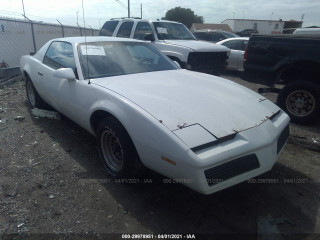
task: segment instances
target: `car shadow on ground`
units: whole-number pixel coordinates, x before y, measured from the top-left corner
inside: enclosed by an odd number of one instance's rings
[[[149,182],[136,184],[106,183],[100,180],[108,179],[100,163],[94,137],[65,117],[61,121],[46,119],[35,119],[31,116],[34,122],[67,152],[73,160],[77,162],[86,170],[78,173],[79,179],[97,179],[122,207],[143,226],[156,233],[193,233],[244,234],[246,239],[256,239],[258,232],[274,233],[281,232],[282,236],[292,239],[306,239],[308,233],[313,233],[316,223],[319,201],[318,186],[312,183],[311,179],[297,171],[284,165],[277,163],[273,170],[257,178],[254,184],[246,182],[208,196],[197,193],[180,184],[174,183],[169,184],[164,182],[165,177],[151,171],[147,172],[145,178]],[[283,183],[283,179],[304,179],[305,183]],[[269,219],[267,226],[259,226],[262,218]],[[278,183],[266,182],[262,179],[277,179]]]

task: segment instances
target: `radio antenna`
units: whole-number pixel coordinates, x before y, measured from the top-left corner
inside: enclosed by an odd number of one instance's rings
[[[88,79],[88,84],[92,83],[90,81],[89,66],[88,61],[87,46],[86,35],[85,20],[84,11],[84,7],[83,0],[82,1],[82,8],[83,14],[84,30],[85,39],[86,55],[86,59],[87,65],[88,77],[89,81]]]

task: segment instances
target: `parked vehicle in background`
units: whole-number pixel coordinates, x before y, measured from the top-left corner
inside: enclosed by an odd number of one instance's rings
[[[269,88],[260,89],[260,92],[279,92],[277,101],[279,106],[288,113],[292,121],[297,123],[306,124],[319,118],[320,112],[320,44],[320,35],[305,35],[291,34],[289,35],[255,35],[250,37],[245,54],[245,61],[244,66],[245,72],[248,77],[253,76],[252,80],[264,77],[263,83],[269,86]],[[281,84],[285,86],[281,89],[277,89],[274,84]]]
[[[197,30],[193,32],[193,33],[199,41],[200,40],[207,41],[215,43],[221,41],[225,39],[239,37],[236,34],[225,31],[219,30],[214,30],[206,29],[204,30]]]
[[[99,34],[101,36],[112,36],[117,37],[132,38],[140,40],[148,41],[163,53],[173,60],[178,62],[181,67],[191,70],[218,74],[226,69],[228,56],[230,52],[227,48],[209,43],[197,41],[194,35],[181,23],[169,21],[155,21],[130,18],[124,18],[122,19],[112,19],[104,24]]]
[[[241,37],[249,37],[254,34],[259,34],[259,32],[257,30],[253,29],[245,29],[241,31],[236,33],[238,35]]]
[[[229,56],[227,68],[229,70],[243,71],[244,55],[245,50],[249,39],[248,37],[239,37],[237,38],[230,38],[216,43],[216,44],[225,46],[231,49],[231,53]]]
[[[25,56],[21,58],[20,68],[26,83],[27,96],[31,107],[38,107],[46,102],[95,136],[97,140],[102,162],[109,175],[117,179],[137,179],[144,166],[179,182],[203,194],[210,194],[247,180],[268,171],[273,167],[289,136],[289,116],[277,106],[262,96],[246,88],[231,81],[214,76],[178,68],[172,61],[149,43],[130,39],[103,37],[56,38],[46,44],[33,56]]]
[[[300,28],[296,29],[293,33],[293,34],[302,35],[320,35],[320,28]]]

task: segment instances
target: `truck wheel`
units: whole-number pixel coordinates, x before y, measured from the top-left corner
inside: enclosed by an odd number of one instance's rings
[[[277,99],[277,103],[290,117],[292,122],[303,124],[309,123],[315,120],[319,116],[320,110],[320,87],[312,82],[304,81],[300,80],[287,84],[280,92]]]
[[[28,76],[26,79],[26,90],[28,101],[32,109],[33,108],[42,108],[46,109],[48,106],[45,102],[40,96],[36,90],[32,82]]]
[[[114,178],[118,178],[139,177],[144,169],[134,145],[130,137],[125,129],[119,121],[112,117],[107,117],[102,120],[99,125],[97,131],[97,139],[99,150],[100,155],[103,165],[108,173]]]

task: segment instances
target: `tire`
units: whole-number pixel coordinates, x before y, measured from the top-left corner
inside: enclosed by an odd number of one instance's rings
[[[32,108],[41,108],[45,109],[49,107],[48,106],[45,102],[40,96],[36,90],[32,82],[28,76],[26,79],[26,92],[29,104],[31,107]]]
[[[107,117],[102,120],[99,125],[97,129],[97,141],[101,160],[104,167],[108,173],[110,175],[114,178],[137,178],[141,176],[144,170],[144,167],[140,160],[138,154],[130,137],[125,129],[119,121],[112,117]]]
[[[320,110],[320,87],[314,83],[306,81],[300,80],[290,83],[288,83],[280,92],[277,99],[277,103],[290,117],[292,122],[302,124],[306,124],[316,120],[319,116]]]

